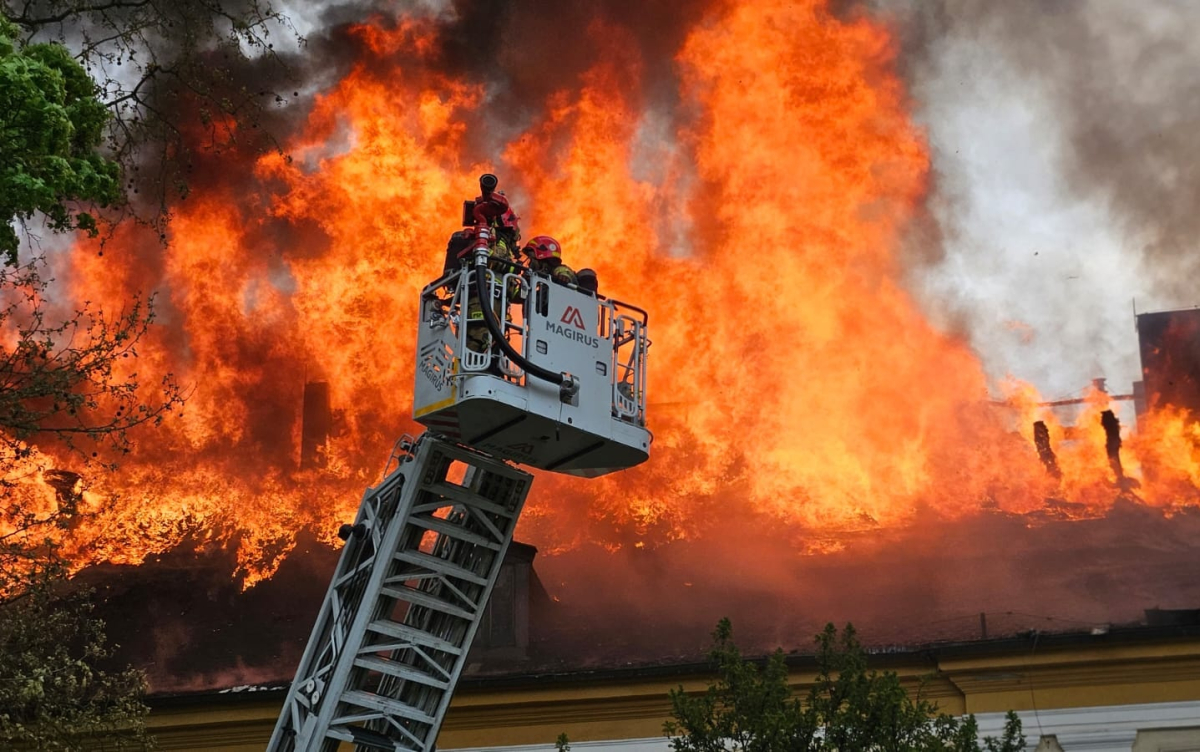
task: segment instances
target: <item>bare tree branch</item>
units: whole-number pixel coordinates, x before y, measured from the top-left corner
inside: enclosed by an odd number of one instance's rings
[[[12,22],[29,29],[34,29],[51,24],[57,24],[71,18],[91,13],[101,13],[108,10],[138,8],[150,5],[150,0],[112,0],[114,1],[95,5],[84,5],[66,8],[55,14],[47,16],[35,17],[28,15],[30,10],[30,3],[25,4],[22,14],[13,16],[6,13],[6,17]]]

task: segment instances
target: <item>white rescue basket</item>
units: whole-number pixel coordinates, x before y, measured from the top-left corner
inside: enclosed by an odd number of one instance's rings
[[[647,314],[639,308],[553,281],[514,263],[504,273],[479,266],[463,267],[428,285],[422,292],[413,417],[431,431],[491,455],[541,469],[592,478],[645,462],[652,438],[645,421]],[[484,291],[508,348],[492,337],[490,347],[478,345],[483,320],[468,320],[470,310],[482,314],[483,305],[472,305],[477,275],[484,274]],[[474,332],[477,351],[468,347],[468,329]]]

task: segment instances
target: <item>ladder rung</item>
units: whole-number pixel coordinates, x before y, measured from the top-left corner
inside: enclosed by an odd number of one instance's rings
[[[344,746],[372,752],[430,752],[485,610],[484,595],[495,581],[532,478],[520,469],[426,433],[415,442],[405,463],[364,494],[355,520],[370,527],[370,536],[344,545],[336,572],[268,749],[279,752],[293,744],[288,738],[302,733],[307,746]],[[450,473],[452,461],[469,467],[461,485]],[[310,678],[324,683],[318,698],[304,693]]]
[[[349,716],[338,719],[342,726],[331,726],[326,734],[327,738],[346,742],[355,743],[357,738],[361,738],[361,732],[375,733],[354,724],[377,719],[380,715],[376,711],[356,716]],[[407,741],[391,739],[381,734],[379,738],[388,739],[388,746],[383,748],[393,752],[420,750],[433,750],[432,746],[428,748],[424,742],[402,726],[397,726],[393,724],[393,728],[388,730],[397,732],[405,737]],[[417,745],[415,746],[400,746],[403,744]]]
[[[416,605],[427,607],[447,614],[468,620],[473,620],[475,615],[472,611],[448,602],[429,593],[411,588],[383,586],[380,592],[389,597],[406,601]]]
[[[449,683],[407,665],[375,656],[361,656],[355,660],[355,665],[363,668],[432,687],[442,690],[448,689]]]
[[[381,619],[369,623],[368,629],[377,633],[382,634],[414,644],[432,648],[444,652],[458,655],[463,653],[462,648],[450,642],[417,629]]]
[[[460,526],[442,519],[434,517],[422,517],[414,516],[409,519],[409,523],[459,540],[488,548],[494,550],[498,550],[502,547],[497,541],[485,537],[477,533],[471,532]]]
[[[418,551],[398,551],[393,555],[397,560],[423,567],[432,571],[450,576],[480,585],[487,585],[487,579],[478,575],[473,572],[450,561]]]
[[[348,726],[337,730],[335,738],[362,746],[394,752],[397,748],[396,742],[382,734],[358,727]]]
[[[355,690],[344,691],[341,699],[345,702],[363,708],[431,725],[435,722],[434,718],[400,701],[366,692]],[[333,722],[338,723],[340,719]]]
[[[429,491],[467,506],[477,508],[481,510],[511,518],[514,517],[514,512],[486,498],[467,489],[443,482],[439,482],[426,487]]]

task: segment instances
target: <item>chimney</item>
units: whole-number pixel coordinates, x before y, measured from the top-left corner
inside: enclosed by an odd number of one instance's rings
[[[1136,320],[1144,387],[1144,403],[1150,410],[1167,404],[1200,413],[1200,308],[1137,315]]]
[[[332,413],[330,405],[329,388],[328,382],[307,382],[304,389],[302,415],[301,450],[300,469],[324,468],[326,464],[325,449],[332,430]]]
[[[548,598],[532,566],[537,548],[514,541],[510,545],[487,604],[471,650],[471,663],[493,664],[497,662],[523,661],[527,659],[530,641],[531,604]]]

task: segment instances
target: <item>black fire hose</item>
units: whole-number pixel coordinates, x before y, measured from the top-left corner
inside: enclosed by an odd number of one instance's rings
[[[487,274],[486,257],[477,255],[475,274],[475,291],[479,300],[485,323],[491,335],[509,359],[529,374],[560,387],[560,398],[567,401],[578,392],[579,385],[577,379],[565,373],[558,373],[542,367],[526,359],[511,346],[503,335],[500,324],[492,308],[491,299],[485,283],[485,278]]]

